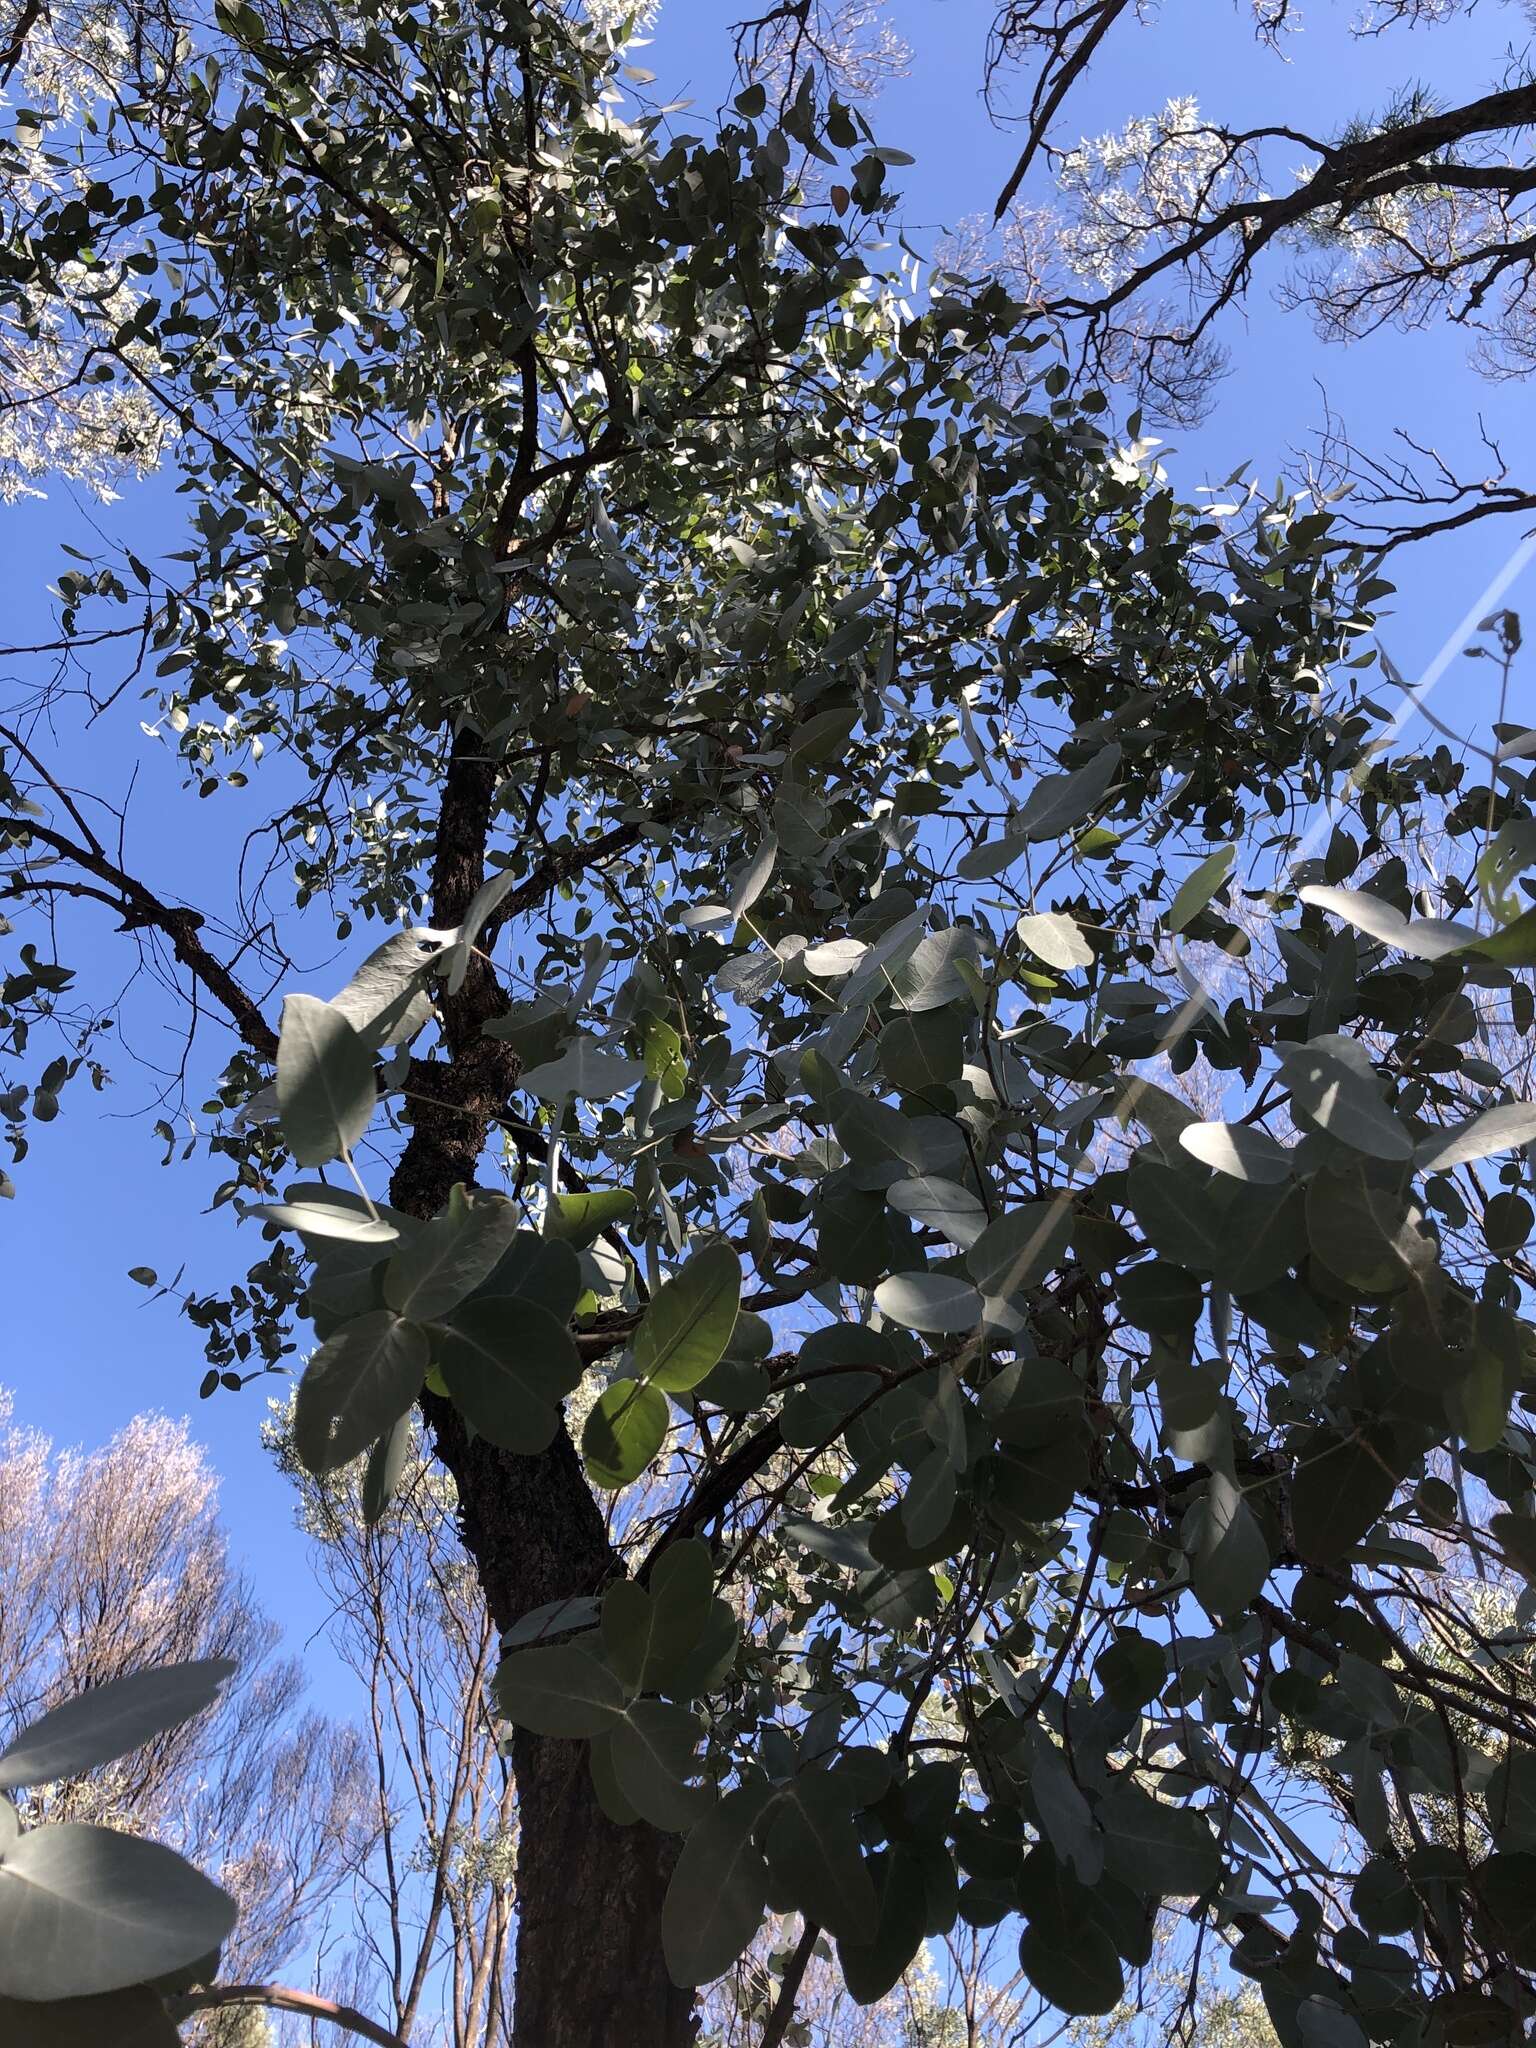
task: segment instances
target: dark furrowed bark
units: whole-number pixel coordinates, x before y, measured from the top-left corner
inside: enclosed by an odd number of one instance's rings
[[[603,1815],[592,1788],[584,1744],[516,1732],[512,1755],[519,1802],[514,2028],[516,2048],[686,2048],[696,2039],[692,1996],[670,1984],[662,1955],[659,1910],[677,1853],[677,1842],[642,1823],[620,1828]],[[525,1458],[468,1437],[452,1404],[426,1394],[422,1405],[439,1456],[459,1490],[462,1534],[494,1621],[501,1631],[544,1602],[596,1592],[617,1567],[600,1514],[564,1426],[549,1451]],[[440,1212],[454,1182],[473,1183],[493,1118],[503,1113],[519,1072],[515,1053],[481,1033],[484,1022],[507,1006],[491,968],[476,957],[458,994],[443,1001],[446,1057],[419,1063],[410,1106],[411,1132],[391,1181],[390,1201],[404,1212],[424,1217]],[[476,736],[461,732],[449,767],[438,831],[433,882],[433,922],[442,928],[459,923],[481,881],[496,781],[495,767],[477,758]]]

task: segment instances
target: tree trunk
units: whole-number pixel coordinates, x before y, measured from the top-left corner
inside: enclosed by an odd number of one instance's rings
[[[516,2048],[687,2048],[695,2039],[692,1993],[675,1988],[666,1973],[660,1938],[660,1908],[679,1845],[643,1822],[620,1828],[604,1815],[592,1789],[585,1743],[538,1737],[518,1730],[511,1750],[520,1811],[513,2025]],[[551,1448],[537,1457],[518,1456],[468,1436],[452,1404],[427,1394],[422,1403],[437,1451],[459,1490],[461,1533],[499,1631],[544,1602],[597,1592],[619,1566],[564,1425]],[[475,956],[459,994],[443,999],[446,1059],[417,1062],[410,1113],[412,1128],[391,1182],[391,1203],[406,1213],[428,1218],[443,1209],[454,1182],[473,1184],[492,1121],[504,1111],[519,1069],[509,1047],[483,1036],[482,1024],[507,1006],[489,963]],[[478,736],[462,731],[454,746],[439,821],[433,884],[433,922],[440,928],[458,924],[481,881],[497,771],[477,756]]]

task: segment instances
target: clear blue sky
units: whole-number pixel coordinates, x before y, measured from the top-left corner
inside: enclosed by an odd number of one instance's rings
[[[160,1169],[150,1087],[125,1065],[116,1090],[93,1103],[78,1089],[17,1174],[19,1196],[0,1213],[0,1255],[7,1278],[7,1325],[0,1380],[16,1388],[18,1416],[72,1442],[96,1443],[144,1407],[187,1413],[224,1479],[224,1502],[235,1540],[266,1602],[301,1645],[323,1618],[290,1523],[288,1494],[259,1451],[260,1398],[194,1398],[203,1363],[197,1333],[125,1278],[128,1267],[147,1263],[167,1276],[185,1259],[193,1285],[224,1285],[255,1256],[254,1233],[202,1213],[214,1180],[205,1164]],[[1527,475],[1536,473],[1527,391],[1484,384],[1467,369],[1455,335],[1383,336],[1349,353],[1315,344],[1302,318],[1279,313],[1261,286],[1244,331],[1229,323],[1235,369],[1206,428],[1179,436],[1167,462],[1184,494],[1248,462],[1271,478],[1321,418],[1323,389],[1363,444],[1385,445],[1399,423],[1462,453],[1474,447],[1479,408]],[[1477,92],[1494,78],[1515,13],[1492,7],[1449,29],[1357,45],[1342,32],[1355,0],[1314,0],[1289,66],[1254,49],[1243,6],[1170,0],[1156,27],[1128,31],[1077,102],[1082,127],[1097,131],[1186,92],[1235,120],[1279,118],[1321,132],[1386,98],[1389,87],[1427,69],[1441,93]],[[874,113],[878,137],[918,158],[902,179],[909,239],[920,249],[963,216],[988,210],[1014,156],[1016,133],[991,126],[979,97],[986,0],[897,0],[892,16],[917,53],[911,77],[891,83]],[[201,803],[179,796],[175,758],[138,729],[146,710],[126,700],[94,729],[77,781],[123,794],[136,773],[128,865],[172,895],[181,876],[201,901],[207,877],[230,874],[244,830],[261,818],[260,791]],[[89,549],[92,529],[134,532],[138,549],[175,546],[178,503],[162,478],[106,510],[56,489],[47,504],[0,508],[0,544],[8,639],[52,637],[44,586],[63,566],[61,540]],[[1404,671],[1417,672],[1517,541],[1513,526],[1494,523],[1400,559],[1405,582],[1387,642]],[[728,9],[717,0],[668,0],[645,61],[665,98],[692,92],[698,112],[678,125],[700,127],[728,89]],[[132,1004],[138,1050],[172,1065],[179,1056],[169,1011],[141,993]],[[1484,711],[1485,664],[1460,665],[1443,684],[1436,708]],[[211,1030],[193,1051],[193,1073],[211,1079],[222,1042]],[[316,1658],[317,1696],[344,1702],[324,1660]],[[95,939],[114,962],[125,944],[103,925]],[[1535,609],[1530,571],[1508,600]],[[346,977],[311,963],[322,994]]]

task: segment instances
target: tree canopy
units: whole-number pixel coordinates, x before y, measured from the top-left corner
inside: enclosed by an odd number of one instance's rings
[[[1371,696],[1370,616],[1388,591],[1307,503],[1195,512],[1000,282],[923,273],[891,232],[896,151],[807,67],[778,101],[750,82],[715,122],[647,106],[619,24],[521,0],[354,0],[343,10],[234,1],[207,18],[95,15],[96,68],[13,122],[2,290],[9,335],[56,366],[14,431],[100,482],[153,456],[173,468],[186,515],[174,551],[109,540],[57,577],[60,624],[0,731],[7,964],[0,1007],[17,1200],[47,1125],[134,1055],[122,960],[136,948],[187,1032],[173,1091],[249,1271],[176,1292],[208,1343],[210,1397],[294,1369],[296,1451],[316,1475],[368,1454],[366,1512],[385,1517],[420,1409],[495,1625],[519,1816],[514,2038],[528,2048],[691,2041],[696,1992],[732,1968],[772,1908],[802,1923],[763,2040],[780,2044],[818,1941],[861,2002],[883,1997],[932,1931],[1009,1923],[1037,2000],[1069,2017],[1114,2009],[1173,1906],[1257,1986],[1284,2046],[1519,2040],[1536,1993],[1536,1705],[1528,1682],[1536,1357],[1526,1317],[1535,839],[1529,733],[1501,724],[1480,773],[1445,747],[1407,747]],[[36,1825],[0,1852],[0,2000],[108,1999],[146,2043],[228,1922],[193,1872],[137,1862],[140,1934],[86,1940],[128,1852]],[[135,863],[133,831],[79,783],[71,733],[145,709],[197,805],[266,794],[237,875]],[[60,1869],[53,1944],[28,1941],[31,1869]],[[219,1674],[153,1680],[190,1712]],[[110,647],[132,666],[110,689],[84,660]],[[1508,672],[1520,632],[1507,614],[1488,625]]]

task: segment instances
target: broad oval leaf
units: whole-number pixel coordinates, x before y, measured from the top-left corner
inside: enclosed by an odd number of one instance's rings
[[[1415,1168],[1426,1173],[1444,1171],[1508,1150],[1517,1149],[1536,1141],[1536,1103],[1523,1102],[1493,1106],[1457,1126],[1436,1132],[1420,1140],[1413,1152]]]
[[[831,1771],[818,1767],[802,1772],[779,1790],[761,1841],[777,1892],[791,1900],[799,1911],[843,1941],[870,1942],[876,1937],[880,1909],[852,1817],[851,1786]]]
[[[294,1417],[294,1442],[306,1469],[320,1474],[349,1463],[387,1433],[418,1397],[432,1356],[425,1330],[383,1308],[358,1317],[335,1332],[310,1361],[297,1390]]]
[[[116,1990],[167,1974],[218,1949],[235,1923],[235,1901],[180,1856],[157,1843],[95,1826],[77,1823],[37,1828],[18,1837],[0,1861],[0,1996],[31,2001],[82,1997]]]
[[[891,1206],[927,1228],[935,1230],[947,1241],[963,1248],[973,1245],[988,1225],[986,1212],[978,1198],[957,1183],[932,1176],[919,1176],[892,1183],[886,1193]]]
[[[882,1281],[875,1290],[875,1302],[882,1315],[904,1327],[926,1333],[948,1333],[973,1329],[980,1322],[984,1305],[975,1288],[956,1276],[929,1271],[894,1274]]]
[[[667,1967],[674,1984],[690,1988],[710,1983],[734,1965],[762,1924],[770,1873],[752,1835],[767,1794],[767,1787],[752,1783],[732,1790],[689,1831],[662,1906],[661,1933]]]
[[[1013,825],[1013,834],[1036,842],[1062,836],[1083,823],[1109,792],[1120,766],[1121,750],[1118,744],[1110,744],[1079,770],[1043,776],[1033,789]]]
[[[1096,956],[1072,916],[1059,912],[1020,916],[1016,925],[1017,936],[1030,952],[1049,966],[1064,971],[1091,966]]]
[[[665,1396],[655,1387],[625,1376],[607,1387],[594,1405],[583,1428],[581,1452],[589,1476],[596,1486],[615,1491],[634,1482],[649,1466],[665,1440],[670,1414]]]
[[[968,1249],[964,1263],[987,1300],[1005,1300],[1020,1289],[1035,1285],[1057,1266],[1066,1254],[1075,1215],[1070,1198],[1059,1196],[1049,1200],[1026,1204],[995,1219]]]
[[[1217,1121],[1191,1124],[1179,1132],[1178,1144],[1195,1159],[1219,1173],[1251,1184],[1280,1184],[1290,1177],[1293,1164],[1290,1152],[1267,1133],[1251,1126]]]
[[[491,1274],[518,1234],[519,1217],[516,1205],[499,1194],[484,1190],[467,1191],[459,1184],[451,1192],[447,1209],[429,1222],[391,1258],[384,1272],[383,1289],[386,1303],[398,1313],[418,1321],[433,1321],[450,1313]]]
[[[1299,891],[1301,901],[1323,909],[1373,939],[1418,958],[1433,961],[1465,950],[1474,944],[1483,950],[1490,943],[1473,928],[1447,920],[1409,920],[1391,904],[1369,892],[1310,884]]]
[[[284,1000],[277,1057],[276,1090],[283,1137],[298,1164],[316,1166],[350,1153],[370,1123],[378,1099],[371,1050],[339,1010],[314,997],[295,993]]]
[[[549,1447],[559,1425],[559,1401],[580,1382],[583,1362],[567,1327],[542,1305],[518,1295],[483,1295],[461,1305],[441,1333],[436,1362],[454,1402],[480,1435],[501,1448],[530,1456]]]
[[[188,1661],[141,1671],[107,1683],[62,1704],[26,1727],[0,1757],[0,1788],[42,1785],[88,1771],[137,1749],[157,1735],[207,1710],[236,1667],[229,1659]]]
[[[696,1753],[704,1731],[698,1716],[681,1706],[661,1699],[635,1699],[610,1734],[610,1758],[615,1778],[624,1797],[642,1819],[663,1830],[681,1833],[697,1821],[709,1803],[703,1788],[690,1782],[699,1769]]]
[[[568,1099],[604,1101],[630,1090],[645,1078],[645,1062],[603,1050],[595,1039],[585,1035],[576,1039],[556,1059],[522,1074],[518,1087],[546,1102],[558,1103]]]
[[[739,1258],[731,1246],[721,1239],[693,1254],[680,1271],[662,1285],[647,1308],[634,1338],[633,1353],[636,1376],[669,1393],[687,1392],[703,1380],[725,1354],[739,1313],[741,1272]]]
[[[558,1643],[517,1651],[503,1660],[492,1686],[498,1703],[509,1720],[540,1735],[586,1739],[612,1732],[622,1720],[626,1702],[622,1686],[606,1665],[577,1643]]]
[[[1406,1128],[1384,1101],[1365,1052],[1354,1040],[1328,1035],[1302,1046],[1280,1048],[1281,1069],[1294,1103],[1323,1130],[1352,1149],[1389,1161],[1407,1160],[1413,1156],[1413,1142]]]

